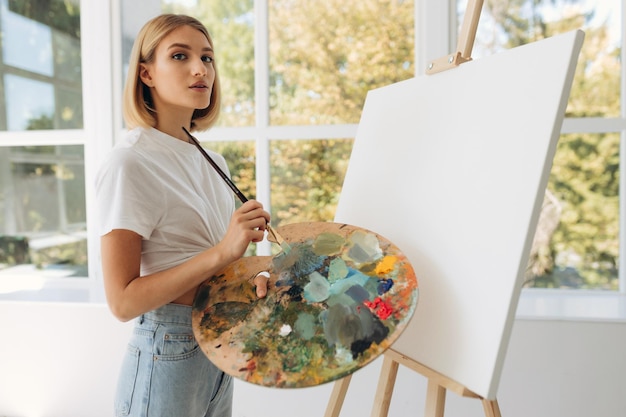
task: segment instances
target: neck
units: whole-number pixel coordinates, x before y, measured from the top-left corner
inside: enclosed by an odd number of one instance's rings
[[[191,126],[191,115],[188,111],[179,113],[169,111],[165,113],[159,113],[155,128],[160,131],[185,142],[189,142],[188,137],[181,127],[185,127],[190,132]]]

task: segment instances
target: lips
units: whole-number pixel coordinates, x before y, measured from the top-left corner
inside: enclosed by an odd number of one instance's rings
[[[194,89],[201,88],[208,88],[208,87],[205,83],[201,82],[198,82],[193,84],[189,87]]]

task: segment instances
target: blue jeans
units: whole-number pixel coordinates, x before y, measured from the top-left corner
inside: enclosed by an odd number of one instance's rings
[[[232,413],[233,383],[232,378],[215,367],[204,355],[193,335],[191,323],[191,307],[182,305],[169,304],[138,317],[123,361],[115,397],[115,416],[145,417],[230,417]]]

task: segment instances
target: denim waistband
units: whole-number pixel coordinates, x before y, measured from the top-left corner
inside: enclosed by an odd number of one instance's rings
[[[192,306],[177,304],[167,304],[159,308],[143,314],[139,319],[140,323],[144,320],[150,320],[155,322],[164,323],[187,325],[191,326],[192,315]]]

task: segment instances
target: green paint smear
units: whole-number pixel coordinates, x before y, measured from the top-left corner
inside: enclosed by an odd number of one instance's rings
[[[312,362],[317,359],[322,358],[328,354],[317,341],[308,344],[304,343],[304,344],[296,337],[281,338],[280,343],[277,343],[276,350],[279,355],[282,359],[282,367],[284,372],[288,372],[299,373]]]
[[[341,236],[337,234],[331,233],[321,233],[315,240],[313,247],[314,252],[318,255],[331,255],[336,254],[340,252],[346,240]]]
[[[340,258],[335,258],[330,261],[328,273],[328,279],[330,283],[333,283],[344,278],[348,275],[349,270],[344,260]]]
[[[307,301],[315,303],[325,301],[329,296],[330,284],[326,278],[316,271],[309,275],[309,283],[304,286],[303,293],[304,297]]]
[[[267,342],[261,339],[257,333],[245,339],[244,346],[241,352],[247,353],[251,353],[255,356],[260,356],[268,354]]]
[[[255,305],[242,302],[223,302],[212,305],[210,312],[203,317],[201,321],[201,326],[205,328],[211,328],[219,334],[230,329],[245,319]]]
[[[201,286],[197,293],[196,298],[194,304],[194,309],[198,311],[201,311],[205,309],[207,305],[209,299],[210,289],[210,285],[203,285],[205,286]]]
[[[283,324],[288,324],[294,328],[297,319],[300,314],[311,314],[315,316],[320,313],[320,308],[321,307],[304,302],[300,303],[289,302],[291,303],[277,304],[274,311],[270,317],[272,323],[268,323],[265,327],[269,329],[274,328],[274,323],[280,327]]]
[[[297,333],[305,340],[310,340],[315,334],[316,321],[316,317],[310,314],[303,313],[299,315],[295,323],[294,328]]]

